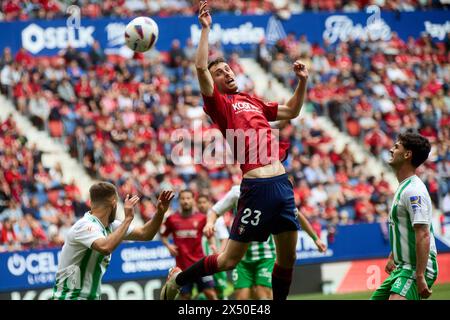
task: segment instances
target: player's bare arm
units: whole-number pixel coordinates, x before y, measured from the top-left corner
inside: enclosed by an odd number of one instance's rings
[[[215,223],[217,219],[218,215],[216,211],[212,209],[209,209],[207,216],[207,222],[203,230],[204,235],[208,238],[210,238],[214,236],[215,232]]]
[[[425,279],[425,273],[428,260],[429,256],[430,246],[430,234],[429,225],[425,224],[418,224],[414,225],[416,245],[416,279],[418,288],[418,292],[421,297],[425,299],[429,297],[432,293],[432,290],[429,289],[427,283]]]
[[[218,253],[219,248],[217,248],[216,242],[216,238],[214,235],[208,238],[208,243],[209,247],[213,253],[214,254]]]
[[[298,212],[298,220],[300,224],[302,229],[307,232],[308,235],[313,239],[315,244],[319,251],[320,252],[324,252],[327,250],[327,246],[322,241],[316,234],[311,225],[304,215],[299,211]]]
[[[157,233],[163,221],[164,216],[168,209],[171,201],[175,196],[172,191],[163,191],[158,198],[157,206],[157,211],[151,220],[142,226],[136,228],[124,239],[126,240],[147,241],[152,240]]]
[[[207,0],[200,3],[198,19],[202,27],[200,39],[198,46],[196,55],[195,60],[196,70],[201,92],[206,96],[212,96],[214,87],[212,77],[208,69],[208,38],[212,21],[212,19],[207,6]]]
[[[309,74],[305,64],[298,60],[293,63],[293,69],[299,81],[293,96],[289,99],[286,105],[279,105],[278,110],[277,116],[277,120],[287,120],[295,118],[299,115],[303,105],[306,93],[307,81]]]
[[[123,221],[119,227],[113,232],[105,238],[98,239],[93,242],[91,247],[103,255],[107,255],[111,254],[124,239],[127,231],[134,217],[134,206],[139,202],[139,197],[135,195],[131,197],[127,194],[124,204],[124,209],[125,217]]]

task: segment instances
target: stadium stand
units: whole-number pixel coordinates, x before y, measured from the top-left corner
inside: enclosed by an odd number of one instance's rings
[[[433,44],[427,36],[405,42],[395,36],[387,43],[376,41],[341,43],[337,46],[312,44],[304,35],[297,39],[292,33],[271,48],[262,41],[257,51],[257,61],[287,86],[293,85],[288,70],[293,59],[299,58],[306,62],[312,75],[308,92],[313,108],[313,120],[303,121],[298,125],[287,124],[281,131],[281,137],[291,143],[291,154],[286,163],[289,173],[294,177],[296,202],[302,211],[320,231],[323,226],[332,230],[335,224],[385,221],[392,192],[384,176],[376,177],[366,170],[364,163],[358,163],[347,147],[340,153],[333,149],[332,139],[316,121],[317,115],[326,115],[343,131],[364,143],[373,155],[385,160],[392,141],[401,128],[417,128],[433,141],[432,160],[421,173],[437,208],[449,195],[449,127],[448,68],[449,36],[444,44]],[[139,211],[144,222],[151,218],[155,197],[162,188],[171,188],[177,191],[188,186],[197,193],[206,193],[217,199],[239,178],[239,168],[234,165],[215,166],[193,164],[186,156],[182,165],[176,165],[169,159],[173,148],[170,138],[175,129],[194,128],[200,122],[202,132],[211,128],[204,113],[192,61],[195,49],[190,42],[183,50],[175,39],[169,52],[150,51],[144,55],[136,54],[134,60],[105,54],[97,42],[87,55],[69,47],[58,56],[37,58],[22,49],[14,57],[6,47],[0,58],[0,81],[2,93],[12,99],[18,111],[29,118],[38,129],[48,131],[52,137],[67,145],[71,155],[78,160],[93,177],[110,181],[116,184],[122,197],[128,193],[139,193],[143,197]],[[20,182],[25,199],[12,195],[17,179],[6,178],[9,168],[3,168],[0,209],[2,250],[60,244],[64,231],[86,208],[86,204],[65,189],[73,188],[55,180],[60,173],[47,171],[37,158],[32,164],[14,163],[23,176]],[[192,15],[196,9],[189,1],[77,1],[83,5],[83,15],[91,17],[116,16],[121,17],[156,12],[161,16],[179,14]],[[363,10],[371,1],[222,1],[212,3],[213,10],[246,13],[278,12],[287,8],[294,12],[305,11]],[[51,19],[64,16],[68,1],[36,1],[26,5],[19,1],[0,1],[4,20]],[[443,7],[441,2],[385,1],[382,9],[406,11]],[[228,57],[241,89],[252,92],[255,84],[243,74],[237,53]],[[23,243],[13,230],[26,225],[35,227],[37,243]],[[1,128],[17,141],[23,141],[23,137],[8,119]],[[26,218],[13,222],[3,217],[21,211]],[[224,54],[220,47],[214,46],[210,58]],[[271,99],[269,89],[264,96]],[[74,216],[67,213],[76,208]],[[25,153],[36,151],[23,148]],[[24,202],[25,208],[16,207]]]
[[[198,10],[198,0],[180,0],[176,1],[166,0],[155,1],[149,0],[108,0],[104,1],[94,0],[41,0],[31,1],[9,0],[0,0],[0,7],[1,11],[0,20],[9,21],[35,19],[45,19],[49,20],[66,16],[67,8],[72,5],[80,6],[82,17],[98,18],[103,17],[127,17],[143,15],[156,16],[189,15],[195,15]],[[300,1],[288,0],[226,0],[222,1],[211,1],[210,6],[216,12],[229,12],[237,14],[256,14],[275,13],[281,15],[311,11],[316,12],[331,12],[335,11],[352,12],[360,11],[372,4],[376,4],[384,10],[393,11],[406,11],[440,9],[448,8],[448,3],[441,1],[397,0],[393,1],[355,0],[304,0]]]
[[[336,46],[326,45],[322,47],[309,43],[305,36],[301,36],[297,39],[291,34],[281,40],[269,51],[265,43],[259,45],[257,60],[279,80],[289,87],[293,87],[293,80],[286,71],[290,66],[290,62],[298,58],[305,62],[312,71],[312,77],[309,89],[309,98],[317,114],[327,116],[343,131],[363,143],[372,154],[385,162],[389,156],[389,149],[398,133],[407,129],[415,129],[428,138],[432,144],[431,159],[420,173],[428,188],[436,208],[442,208],[443,200],[449,192],[450,181],[448,172],[450,155],[449,144],[450,132],[449,119],[450,102],[449,95],[449,34],[446,42],[436,43],[432,42],[430,36],[424,34],[418,39],[411,38],[405,43],[395,33],[390,41],[356,41],[342,42]]]
[[[0,251],[8,251],[21,249],[42,248],[62,245],[65,233],[75,221],[86,209],[86,204],[80,199],[80,192],[74,183],[66,184],[62,182],[62,172],[59,165],[49,169],[42,165],[42,154],[35,144],[28,146],[26,137],[18,129],[14,120],[10,116],[0,124],[0,169],[2,173],[0,177]]]

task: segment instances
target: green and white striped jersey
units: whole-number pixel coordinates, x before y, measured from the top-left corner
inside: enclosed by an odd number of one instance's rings
[[[117,220],[105,228],[98,218],[88,212],[72,226],[67,235],[60,255],[52,299],[61,300],[87,300],[100,299],[101,291],[101,280],[111,260],[111,255],[105,256],[91,248],[92,243],[96,240],[101,238],[105,238],[120,226],[121,222]],[[132,231],[131,227],[127,230],[127,236]]]
[[[415,175],[402,181],[399,186],[395,194],[389,217],[389,225],[391,248],[396,266],[405,269],[410,269],[415,270],[416,266],[416,246],[414,224],[425,224],[430,226],[430,252],[425,276],[431,279],[437,278],[438,269],[436,257],[437,253],[433,231],[432,222],[432,206],[431,199],[424,183]]]
[[[250,242],[250,245],[242,261],[247,262],[256,261],[260,259],[267,258],[274,258],[276,257],[274,241],[271,234],[266,242]],[[219,215],[222,215],[226,212],[232,209],[236,212],[237,206],[238,201],[240,196],[240,187],[241,186],[237,185],[232,187],[228,193],[219,201],[211,208]]]

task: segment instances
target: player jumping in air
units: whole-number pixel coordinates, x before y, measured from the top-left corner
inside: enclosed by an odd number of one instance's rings
[[[398,139],[390,151],[391,157],[389,164],[393,169],[400,184],[397,189],[389,216],[389,230],[391,246],[391,250],[385,270],[390,275],[373,294],[371,300],[418,300],[429,297],[432,293],[431,288],[438,275],[437,254],[433,232],[432,221],[432,202],[425,185],[415,173],[416,169],[427,160],[431,147],[427,139],[419,134],[407,132],[399,135]]]
[[[91,186],[90,191],[91,211],[87,213],[70,228],[61,252],[52,298],[54,300],[95,300],[100,299],[101,291],[101,280],[111,260],[111,254],[123,240],[149,241],[153,239],[162,223],[164,215],[168,209],[170,202],[174,196],[172,191],[163,191],[158,198],[157,211],[153,218],[142,226],[133,228],[129,227],[134,217],[134,207],[140,199],[136,195],[130,198],[128,194],[124,203],[125,217],[123,221],[116,220],[116,214],[118,198],[116,187],[109,182],[100,182]]]
[[[229,65],[222,59],[217,59],[208,64],[208,38],[212,21],[206,2],[200,2],[199,19],[202,29],[196,56],[196,68],[201,91],[205,105],[204,109],[226,138],[228,132],[256,133],[256,140],[248,136],[240,140],[244,148],[235,148],[236,137],[227,140],[236,159],[245,154],[245,160],[240,162],[243,177],[237,215],[234,220],[227,246],[222,253],[208,256],[200,260],[182,272],[179,268],[173,268],[169,273],[168,279],[161,292],[161,299],[171,300],[175,298],[180,288],[200,277],[235,268],[247,251],[250,241],[266,241],[270,234],[274,235],[276,250],[276,261],[272,274],[273,300],[285,300],[289,292],[296,255],[297,231],[301,228],[295,216],[296,210],[292,185],[281,162],[286,152],[286,147],[279,144],[269,125],[269,121],[293,119],[299,115],[305,97],[308,72],[304,64],[299,61],[294,62],[293,69],[299,81],[294,93],[285,105],[279,105],[275,102],[266,103],[258,98],[238,91],[235,76]],[[259,152],[266,150],[268,157],[251,157],[255,150]],[[277,143],[279,147],[278,152],[272,152]]]
[[[249,247],[244,257],[233,271],[233,282],[235,290],[235,296],[237,300],[247,300],[253,297],[255,299],[272,299],[272,286],[271,275],[276,258],[275,247],[272,234],[266,242],[251,242]],[[205,225],[204,232],[207,237],[211,236],[214,232],[217,226],[216,220],[219,215],[220,219],[225,212],[232,210],[236,211],[241,188],[237,185],[232,187],[228,193],[210,209],[206,226]],[[302,229],[306,231],[313,240],[320,252],[325,252],[327,247],[316,234],[307,219],[298,211],[298,219]]]

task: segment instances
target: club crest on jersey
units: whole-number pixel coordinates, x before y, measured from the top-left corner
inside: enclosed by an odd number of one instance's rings
[[[413,196],[409,198],[411,199],[410,200],[412,209],[416,209],[420,208],[422,203],[421,200],[421,196]]]
[[[238,234],[241,235],[242,235],[245,230],[245,226],[244,225],[240,225],[238,229]]]

